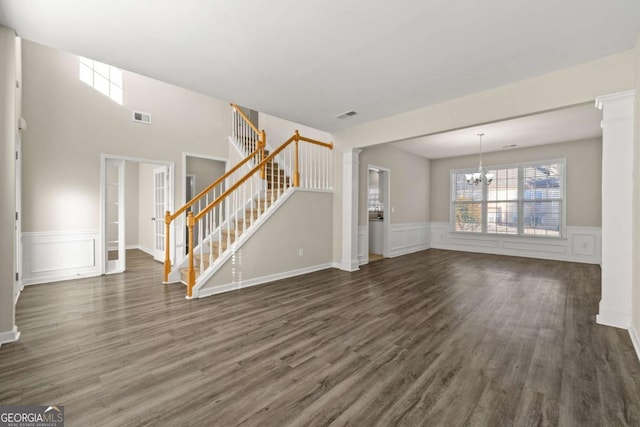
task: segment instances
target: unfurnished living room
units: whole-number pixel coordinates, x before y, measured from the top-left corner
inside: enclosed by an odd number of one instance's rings
[[[328,425],[640,426],[640,22],[640,2],[635,0],[487,1],[460,3],[437,0],[363,3],[354,1],[249,1],[0,0],[0,425],[136,426],[141,425],[289,426]]]

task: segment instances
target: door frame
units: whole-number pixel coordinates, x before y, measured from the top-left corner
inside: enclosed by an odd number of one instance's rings
[[[190,152],[182,152],[182,167],[181,178],[182,194],[180,206],[184,206],[188,201],[186,198],[187,174],[187,157],[192,157],[209,160],[224,162],[225,164],[225,171],[229,170],[228,169],[229,158],[225,158]],[[171,262],[174,263],[178,263],[186,258],[186,234],[181,232],[177,238],[173,239],[174,245],[174,249],[172,249],[172,254],[178,254],[178,258]],[[186,224],[178,218],[174,224],[179,225],[181,230],[185,230]],[[194,193],[195,191],[195,178],[194,180]],[[180,238],[180,242],[175,241]]]
[[[175,211],[175,187],[174,182],[175,166],[175,162],[163,160],[134,157],[101,153],[100,156],[100,241],[96,252],[102,276],[106,273],[107,254],[106,217],[105,213],[106,205],[106,167],[107,159],[127,161],[130,162],[154,164],[168,167],[168,174],[167,205],[171,211]],[[175,234],[174,227],[171,227],[170,233],[171,239],[171,252],[172,266],[174,262],[176,251]],[[122,192],[127,184],[125,175],[125,180],[121,188]],[[126,206],[125,204],[124,211],[126,216]],[[122,199],[126,202],[126,198]]]
[[[24,287],[22,283],[22,273],[23,269],[22,262],[23,257],[22,236],[22,152],[21,148],[22,144],[21,138],[22,134],[22,130],[20,127],[16,134],[15,149],[16,153],[15,160],[15,212],[15,225],[14,260],[15,264],[14,299],[14,305],[16,304],[21,293]]]
[[[390,243],[391,239],[390,232],[391,228],[390,226],[392,209],[391,204],[391,194],[390,173],[390,169],[372,164],[368,164],[366,170],[366,175],[367,183],[366,188],[368,201],[369,181],[369,169],[376,169],[380,171],[380,178],[379,183],[381,191],[385,198],[384,203],[384,207],[383,233],[383,257],[386,258],[390,257]],[[369,230],[368,207],[367,203],[366,242],[366,263],[369,263]]]
[[[182,174],[181,178],[182,184],[182,194],[181,207],[189,201],[186,198],[186,188],[187,166],[187,157],[192,157],[204,159],[209,160],[225,162],[225,171],[227,170],[228,162],[228,158],[225,158],[207,155],[189,152],[182,152]],[[194,181],[194,189],[195,187],[195,179]]]

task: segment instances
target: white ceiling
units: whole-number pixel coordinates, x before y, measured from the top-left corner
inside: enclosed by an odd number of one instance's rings
[[[484,133],[482,141],[482,152],[489,152],[585,139],[603,136],[600,124],[602,117],[601,111],[596,108],[594,103],[589,103],[553,111],[487,124],[390,143],[394,147],[431,159],[451,157],[473,154],[477,154],[479,150],[479,133]]]
[[[0,0],[0,21],[26,39],[88,57],[254,109],[331,132],[351,126],[527,78],[631,48],[640,29],[640,0],[493,0],[471,1],[431,0],[305,0],[233,0]],[[342,121],[334,116],[352,109],[359,115]]]

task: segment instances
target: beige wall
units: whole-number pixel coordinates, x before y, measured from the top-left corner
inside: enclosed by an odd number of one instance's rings
[[[362,147],[445,131],[554,109],[594,101],[596,97],[634,88],[634,51],[630,50],[533,78],[455,99],[394,116],[370,122],[341,131],[333,135],[338,150],[344,151],[354,147]],[[334,239],[341,242],[342,236],[341,202],[344,189],[339,184],[335,196],[337,213],[339,220],[334,222]],[[342,155],[336,164],[336,183],[342,182]],[[443,219],[433,217],[434,208],[431,208],[431,221],[438,221]],[[335,255],[340,253],[337,245]],[[338,255],[336,261],[342,258]],[[435,199],[431,197],[433,205]]]
[[[359,194],[358,211],[359,225],[363,226],[368,224],[367,203],[367,175],[368,165],[378,166],[390,170],[390,202],[385,203],[385,219],[389,218],[391,224],[418,222],[430,222],[429,206],[430,202],[429,188],[430,176],[430,161],[419,156],[385,145],[378,146],[367,147],[360,153],[359,176]],[[391,213],[391,207],[395,212]]]
[[[30,126],[24,134],[24,184],[23,189],[24,231],[62,231],[99,228],[100,153],[176,162],[176,179],[182,176],[182,152],[189,152],[227,158],[227,139],[230,132],[231,110],[227,103],[129,72],[124,72],[124,105],[120,106],[80,81],[78,77],[78,61],[76,56],[24,40],[23,45],[24,97],[24,115]],[[133,109],[152,114],[152,125],[135,124],[131,119]],[[176,201],[182,200],[182,186],[178,185],[174,197]]]
[[[594,139],[539,146],[528,148],[508,150],[483,154],[483,165],[488,166],[542,160],[548,160],[560,158],[566,158],[566,174],[567,226],[586,226],[601,227],[601,188],[602,140]],[[434,222],[449,222],[450,194],[450,170],[478,167],[478,155],[472,155],[445,159],[431,160],[431,217]]]
[[[14,308],[15,258],[14,248],[15,236],[14,230],[15,224],[15,138],[17,130],[17,119],[20,113],[16,111],[17,104],[16,97],[16,51],[15,32],[0,26],[0,242],[3,242],[0,246],[0,334],[9,332],[14,328],[15,312]]]
[[[634,53],[632,49],[623,52],[540,76],[466,96],[346,129],[335,134],[336,141],[342,146],[351,146],[360,147],[440,132],[554,109],[593,101],[599,96],[626,90],[633,88],[633,71]]]
[[[139,199],[139,187],[138,183],[139,179],[139,168],[137,162],[126,161],[125,166],[125,242],[126,246],[138,246],[139,242],[139,235],[138,231],[139,227],[138,221],[139,217],[138,207]]]
[[[154,170],[158,165],[143,163],[138,164],[139,171],[138,180],[138,244],[142,249],[153,254],[154,246],[154,241],[155,235],[154,224],[151,218],[155,216],[153,203],[154,181]]]
[[[316,192],[296,191],[279,209],[276,214],[270,217],[217,273],[204,287],[210,288],[280,273],[332,263],[332,194]],[[299,256],[299,249],[303,249],[303,255]]]
[[[199,193],[225,173],[225,163],[227,162],[196,157],[187,156],[186,161],[186,170],[187,174],[195,176],[195,194]]]
[[[633,229],[633,265],[632,304],[632,324],[637,334],[640,332],[640,35],[638,35],[635,48],[635,98],[634,131],[634,212],[633,216],[634,220]]]

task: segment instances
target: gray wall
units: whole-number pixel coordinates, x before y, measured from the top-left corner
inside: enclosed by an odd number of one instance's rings
[[[230,133],[231,109],[227,103],[129,72],[124,72],[124,106],[119,105],[78,80],[78,61],[77,56],[30,42],[23,41],[24,95],[24,115],[30,125],[24,136],[24,231],[64,231],[99,229],[100,184],[99,169],[100,153],[175,162],[175,180],[182,176],[182,152],[188,152],[227,158],[227,138]],[[131,119],[132,109],[152,114],[152,125],[134,123]],[[182,200],[182,185],[176,185],[174,201]]]
[[[187,174],[195,176],[195,194],[199,193],[225,173],[225,163],[227,162],[196,157],[188,156],[186,158],[186,170]]]
[[[18,106],[16,95],[16,82],[17,78],[16,61],[16,49],[15,32],[0,26],[0,243],[0,307],[0,336],[11,331],[14,326],[15,315],[14,304],[15,262],[16,255],[14,251],[15,233],[14,229],[15,225],[15,139],[17,131],[17,119],[21,113],[15,111]]]
[[[155,225],[151,218],[155,216],[153,200],[154,186],[154,170],[158,165],[143,163],[138,164],[139,171],[138,180],[138,189],[139,193],[138,204],[138,242],[140,247],[147,252],[153,253],[154,249],[155,231],[154,227]]]
[[[367,188],[367,176],[368,164],[390,169],[390,203],[385,201],[385,219],[390,217],[390,223],[395,224],[417,222],[426,222],[430,221],[429,207],[430,203],[429,185],[430,179],[430,161],[419,156],[385,145],[365,147],[360,154],[359,171],[359,225],[364,226],[368,223],[367,204],[368,193]],[[391,206],[395,209],[395,213],[391,213]]]
[[[332,263],[332,205],[333,195],[329,193],[297,191],[279,208],[276,214],[272,216],[260,227],[246,244],[239,249],[204,287],[204,289],[299,269]],[[303,248],[303,255],[299,256],[299,248]]]
[[[483,154],[483,164],[486,166],[562,158],[566,158],[566,174],[567,226],[586,226],[601,227],[601,181],[602,159],[602,142],[599,138],[586,140],[546,145],[528,148],[508,150]],[[448,222],[450,206],[450,170],[478,167],[478,155],[431,160],[431,222]]]
[[[125,171],[125,243],[127,247],[139,246],[139,236],[138,231],[139,227],[138,222],[138,209],[139,189],[138,180],[139,170],[138,163],[127,161]]]

